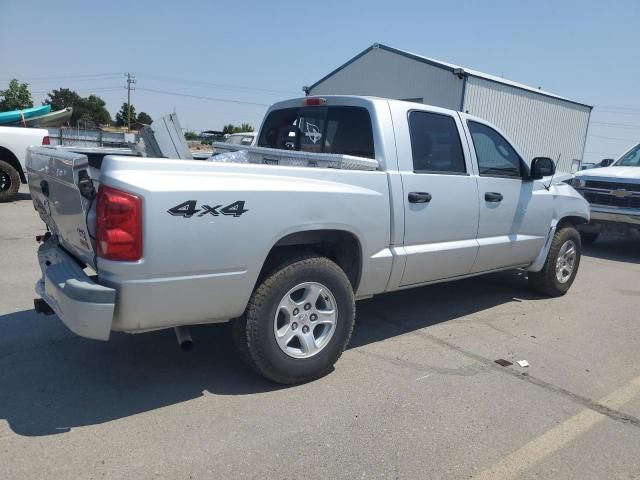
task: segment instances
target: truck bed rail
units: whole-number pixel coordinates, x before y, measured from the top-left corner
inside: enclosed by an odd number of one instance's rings
[[[217,142],[212,144],[216,151],[209,161],[223,161],[235,163],[252,163],[259,164],[327,168],[354,170],[366,170],[371,171],[379,169],[379,162],[374,159],[341,154],[317,153],[248,146]],[[238,155],[225,155],[231,152],[238,152]],[[218,155],[224,155],[218,159]]]

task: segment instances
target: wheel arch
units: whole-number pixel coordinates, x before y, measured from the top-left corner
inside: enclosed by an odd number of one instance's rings
[[[257,284],[275,268],[282,264],[287,259],[296,255],[315,254],[324,256],[335,262],[346,274],[352,286],[354,292],[356,292],[361,280],[363,261],[362,245],[360,240],[353,232],[339,229],[315,229],[295,232],[284,235],[270,249],[266,257],[256,283]]]
[[[27,183],[27,179],[20,163],[18,159],[14,153],[6,147],[0,146],[0,159],[8,163],[15,168],[18,172],[22,183]]]
[[[559,219],[556,225],[556,229],[563,227],[561,226],[570,225],[576,227],[579,225],[588,223],[588,219],[581,216],[573,215],[568,215]]]
[[[533,272],[539,272],[543,267],[550,249],[555,232],[564,226],[571,226],[576,227],[579,225],[588,223],[588,219],[579,215],[566,215],[556,221],[554,220],[551,225],[545,242],[534,262],[526,269]]]

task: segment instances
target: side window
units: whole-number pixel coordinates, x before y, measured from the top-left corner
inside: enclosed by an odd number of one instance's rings
[[[521,166],[521,159],[511,145],[507,142],[505,138],[493,129],[485,125],[470,120],[468,124],[477,158],[480,176],[487,176],[522,177]]]
[[[412,111],[409,115],[409,125],[414,169],[415,173],[445,173],[462,174],[466,173],[465,161],[458,130],[454,119],[447,115],[418,111]]]

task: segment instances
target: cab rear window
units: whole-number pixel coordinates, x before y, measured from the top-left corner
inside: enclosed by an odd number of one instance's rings
[[[371,119],[369,113],[365,108],[345,106],[319,106],[282,109],[271,112],[264,123],[258,145],[264,147],[319,153],[329,153],[350,155],[369,158],[375,158]]]

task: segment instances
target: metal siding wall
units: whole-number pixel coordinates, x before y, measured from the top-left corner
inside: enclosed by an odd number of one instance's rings
[[[582,159],[590,112],[588,107],[541,95],[476,77],[468,77],[463,105],[463,111],[485,119],[496,125],[508,135],[528,161],[537,156],[547,156],[556,161],[560,153],[562,155],[557,170],[570,171],[572,159]]]
[[[311,94],[316,95],[342,94],[367,95],[398,99],[423,98],[423,103],[450,109],[459,110],[462,96],[463,80],[447,70],[416,61],[388,51],[375,48],[312,89]]]

